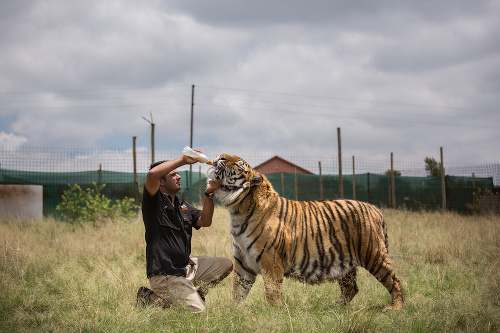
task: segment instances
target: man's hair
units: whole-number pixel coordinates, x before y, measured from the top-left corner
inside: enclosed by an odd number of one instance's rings
[[[167,160],[161,160],[163,161],[158,161],[153,163],[153,164],[150,165],[149,170],[150,170],[158,165],[162,164],[163,163],[169,161]]]

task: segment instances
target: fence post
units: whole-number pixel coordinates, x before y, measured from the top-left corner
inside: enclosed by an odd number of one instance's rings
[[[202,181],[201,164],[199,167],[199,197],[200,207],[203,207],[203,199],[204,195],[202,195]]]
[[[102,166],[103,165],[99,164],[98,177],[99,184],[102,184]]]
[[[319,176],[320,194],[320,200],[323,200],[324,198],[324,192],[323,185],[322,174],[321,161],[318,161],[319,167]]]
[[[285,194],[284,176],[284,174],[285,173],[281,172],[281,188],[282,194],[280,194],[284,197],[286,197]]]
[[[391,181],[390,168],[387,172],[388,188],[387,197],[388,195],[388,208],[392,208],[392,198],[391,191],[392,187],[391,185]]]
[[[343,188],[342,169],[342,161],[341,142],[341,130],[339,126],[337,129],[338,142],[338,146],[339,174],[339,194],[340,198],[343,198],[344,197],[343,192]]]
[[[446,175],[445,178],[446,190],[445,192],[447,204],[446,205],[446,209],[450,210],[453,208],[452,201],[452,195],[451,191],[449,175]]]
[[[440,147],[440,162],[441,176],[442,196],[442,210],[445,211],[446,211],[446,194],[445,177],[445,173],[443,159],[443,147]]]
[[[297,169],[298,168],[294,167],[294,178],[295,194],[295,198],[298,202],[299,198],[298,192],[297,175]]]
[[[390,174],[391,182],[391,186],[392,208],[395,209],[396,207],[395,187],[394,171],[393,166],[393,154],[391,151],[391,176]]]
[[[472,176],[472,185],[473,201],[473,206],[477,205],[476,204],[476,196],[475,179],[475,174],[473,171]]]
[[[352,156],[352,164],[353,176],[352,181],[353,185],[353,199],[356,200],[356,192],[355,175],[355,158],[356,157]]]
[[[138,184],[137,173],[137,164],[136,147],[136,136],[133,136],[133,179],[134,183]]]
[[[367,173],[367,185],[368,199],[368,203],[371,203],[371,197],[370,180],[370,173]]]

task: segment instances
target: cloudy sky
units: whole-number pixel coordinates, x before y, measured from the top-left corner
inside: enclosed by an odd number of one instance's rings
[[[443,146],[446,162],[499,162],[500,94],[500,1],[438,0],[403,1],[273,0],[242,1],[128,0],[117,1],[20,0],[0,2],[0,146],[30,145],[123,148],[131,147],[134,135],[140,147],[150,147],[150,116],[155,123],[157,149],[181,151],[190,141],[191,96],[194,84],[194,145],[211,157],[222,152],[240,155],[263,153],[272,154],[337,154],[337,128],[341,127],[343,155],[368,158],[387,157],[392,151],[398,158],[422,161],[427,156],[439,157],[439,148]]]

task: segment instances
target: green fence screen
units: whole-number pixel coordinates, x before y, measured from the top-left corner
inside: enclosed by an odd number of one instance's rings
[[[138,173],[136,182],[132,173],[105,171],[68,172],[62,173],[20,171],[2,169],[1,173],[0,184],[14,184],[43,185],[44,215],[57,215],[56,206],[60,203],[63,192],[69,188],[67,184],[77,184],[84,189],[93,186],[93,182],[106,185],[102,193],[112,200],[121,199],[125,197],[134,198],[139,205],[146,173]],[[280,195],[290,199],[307,200],[333,199],[339,197],[339,177],[335,175],[314,175],[287,173],[275,173],[266,176]],[[397,208],[405,207],[411,210],[433,210],[442,208],[442,198],[441,177],[415,177],[395,176],[395,199]],[[342,176],[344,198],[355,199],[371,203],[379,207],[390,207],[390,185],[388,176],[370,173],[365,174],[347,175]],[[446,191],[447,209],[463,213],[469,212],[467,205],[473,203],[474,199],[473,194],[474,188],[484,189],[493,187],[493,178],[481,178],[446,176]],[[195,205],[201,205],[204,199],[203,195],[207,180],[205,174],[200,172],[180,171],[182,190],[179,194]]]

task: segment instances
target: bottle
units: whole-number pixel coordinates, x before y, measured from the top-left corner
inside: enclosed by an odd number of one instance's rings
[[[187,146],[183,149],[183,155],[189,156],[193,158],[198,159],[200,163],[204,163],[212,165],[214,164],[207,158],[207,156],[201,153],[195,151],[191,148]]]

